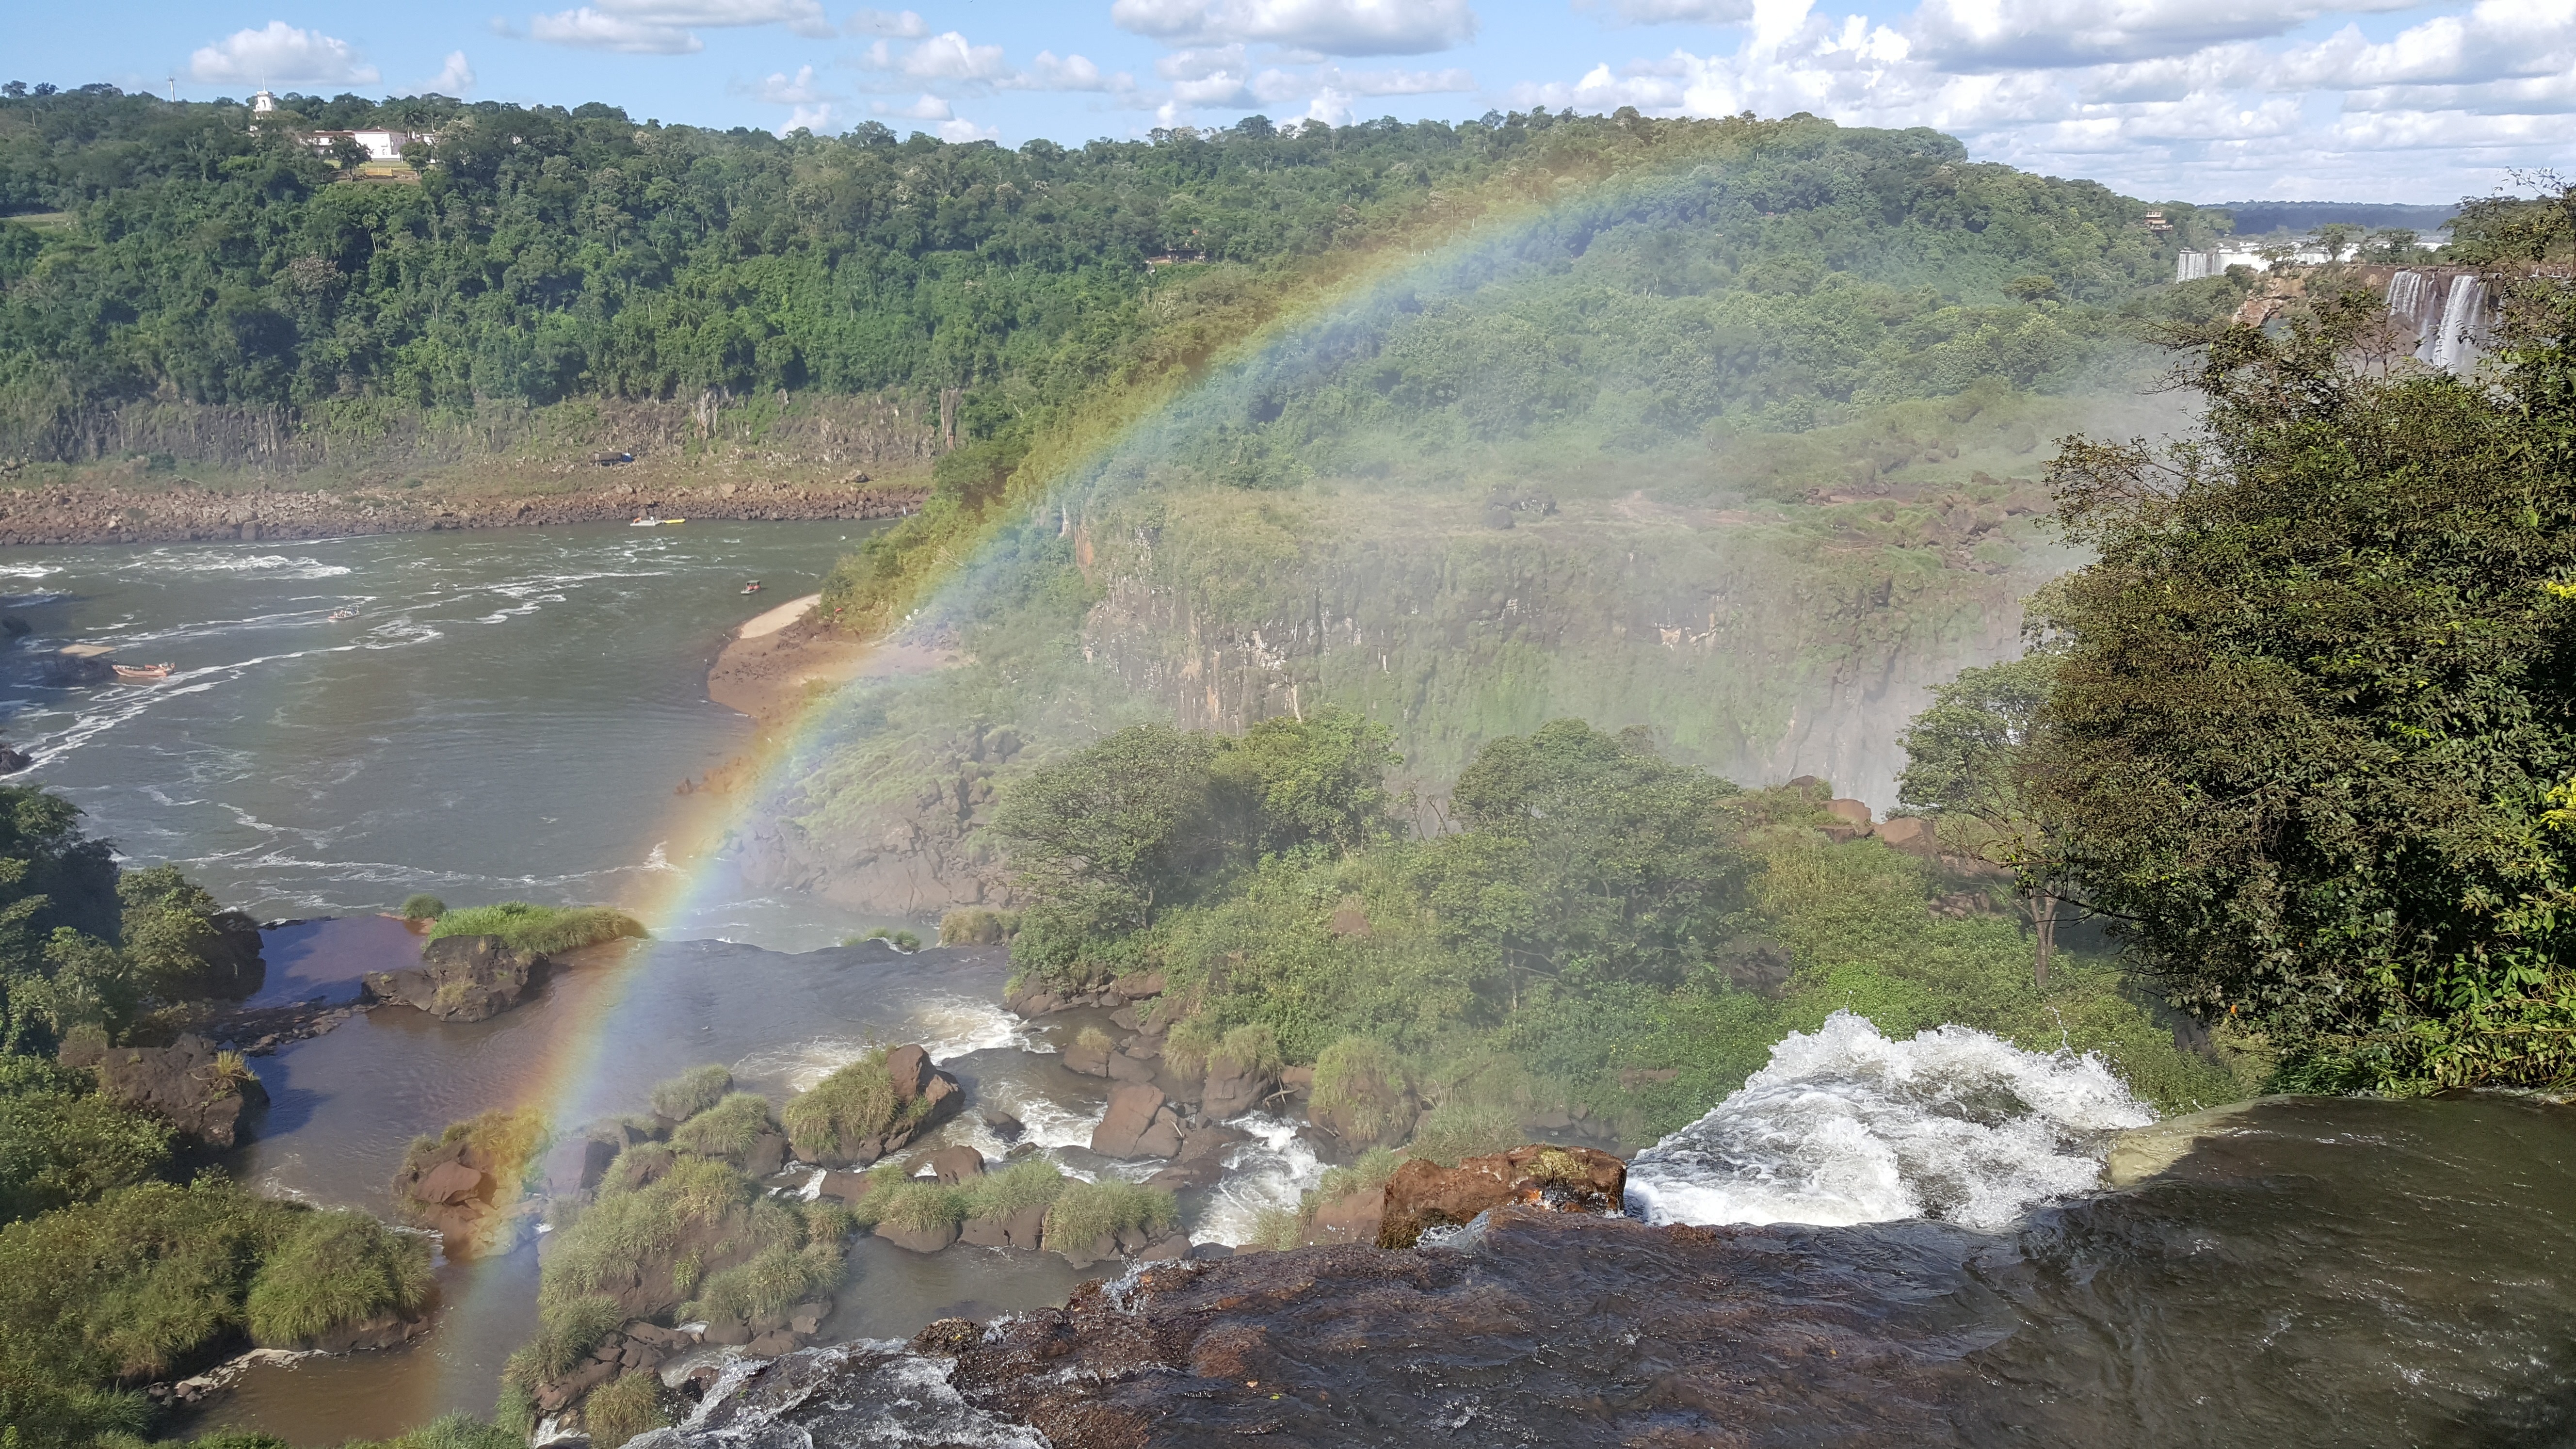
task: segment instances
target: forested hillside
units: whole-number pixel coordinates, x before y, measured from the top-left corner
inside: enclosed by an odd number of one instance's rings
[[[620,110],[291,96],[258,124],[244,105],[172,103],[97,87],[0,101],[0,451],[47,457],[67,443],[66,415],[132,400],[292,407],[301,426],[344,425],[398,411],[729,395],[963,391],[965,438],[1010,436],[1159,353],[1147,340],[1227,309],[1313,258],[1438,229],[1590,175],[1722,160],[1723,176],[1659,220],[1712,235],[1683,255],[1649,245],[1629,260],[1664,293],[1807,294],[1832,278],[1873,284],[1804,325],[1779,303],[1735,318],[1738,326],[1791,327],[1830,348],[1953,303],[2004,305],[2011,289],[2107,304],[2169,273],[2172,239],[2135,228],[2143,206],[2099,188],[1966,163],[1956,142],[1931,133],[1844,132],[1820,121],[1668,123],[1515,115],[1456,125],[1272,126],[1256,119],[1226,132],[1084,146],[949,144],[867,125],[840,139],[640,124]],[[433,129],[439,138],[410,182],[363,179],[303,143],[301,132],[360,124]],[[1398,404],[1456,388],[1427,355],[1399,367]],[[1828,397],[1872,384],[1868,369],[1836,358],[1817,377]],[[1683,393],[1665,406],[1704,410],[1712,399]]]

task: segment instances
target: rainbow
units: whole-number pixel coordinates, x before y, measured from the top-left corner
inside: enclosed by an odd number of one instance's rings
[[[1704,166],[1742,158],[1766,134],[1801,122],[1757,122],[1749,118],[1642,126],[1610,138],[1585,127],[1580,144],[1549,148],[1542,132],[1525,164],[1468,193],[1439,199],[1362,245],[1321,258],[1262,298],[1201,320],[1125,383],[1078,410],[1034,449],[996,503],[947,547],[914,550],[936,562],[906,583],[904,609],[935,608],[992,564],[992,544],[1017,521],[1071,508],[1071,500],[1130,482],[1208,420],[1240,416],[1256,397],[1320,376],[1337,362],[1322,345],[1332,329],[1409,302],[1464,295],[1512,268],[1513,248],[1551,226],[1600,225],[1650,207],[1658,192]],[[727,886],[715,847],[818,736],[833,700],[809,700],[754,742],[749,788],[686,796],[667,833],[678,859],[653,888],[623,904],[649,925],[697,918]],[[640,975],[631,953],[551,1024],[538,1069],[516,1106],[543,1114],[558,1132],[639,1104],[598,1100],[600,1065],[621,1039],[618,1021]],[[473,1295],[504,1290],[510,1275],[479,1270],[466,1275],[468,1300],[453,1311],[460,1320],[474,1318]],[[451,1403],[482,1386],[451,1384]]]

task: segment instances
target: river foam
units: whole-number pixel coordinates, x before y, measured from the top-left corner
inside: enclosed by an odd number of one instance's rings
[[[1770,1063],[1707,1115],[1640,1154],[1629,1167],[1629,1211],[1653,1223],[1719,1224],[1781,1222],[1840,1225],[1930,1217],[1989,1232],[2008,1228],[2032,1205],[2097,1187],[2112,1134],[2154,1122],[2156,1113],[2133,1096],[2108,1065],[2092,1054],[2030,1052],[1983,1031],[1948,1025],[1892,1041],[1857,1014],[1843,1010],[1813,1033],[1794,1033],[1774,1047]]]

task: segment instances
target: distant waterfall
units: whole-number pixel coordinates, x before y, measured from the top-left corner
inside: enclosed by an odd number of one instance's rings
[[[2464,376],[2472,373],[2492,334],[2486,319],[2487,288],[2483,278],[2467,272],[2451,276],[2446,290],[2437,276],[2404,269],[2391,276],[2386,303],[2390,316],[2411,328],[2419,339],[2414,355],[2422,362]]]
[[[2224,269],[2217,265],[2221,254],[2216,251],[2187,251],[2178,252],[2175,282],[2180,283],[2203,279],[2220,273]]]
[[[2428,362],[2464,377],[2473,372],[2488,336],[2484,318],[2486,286],[2482,278],[2469,274],[2454,276],[2433,336],[2433,351]]]

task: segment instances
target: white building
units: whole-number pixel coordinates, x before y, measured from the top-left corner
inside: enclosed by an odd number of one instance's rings
[[[316,131],[305,134],[305,143],[317,153],[328,154],[335,141],[344,138],[352,140],[367,151],[370,161],[401,161],[404,148],[412,144],[433,145],[437,138],[436,133],[381,129],[362,129],[349,131]]]

